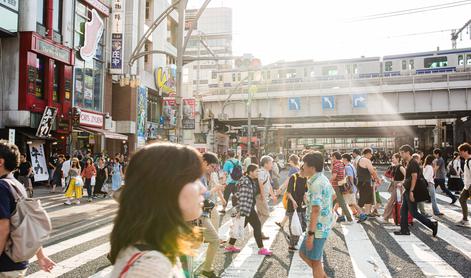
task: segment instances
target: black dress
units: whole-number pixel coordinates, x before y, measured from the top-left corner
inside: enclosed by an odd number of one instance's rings
[[[94,194],[107,194],[107,193],[102,191],[102,188],[104,183],[106,179],[106,167],[100,168],[101,167],[97,167],[96,183],[95,186],[94,190]]]

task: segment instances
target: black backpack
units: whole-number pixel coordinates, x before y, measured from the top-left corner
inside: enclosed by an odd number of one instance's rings
[[[231,160],[229,160],[234,166],[230,174],[231,179],[235,181],[239,181],[243,175],[243,171],[242,167],[239,162],[235,163]]]
[[[455,160],[452,160],[448,165],[448,177],[452,176],[456,176],[457,174],[456,170],[453,166],[453,161]]]

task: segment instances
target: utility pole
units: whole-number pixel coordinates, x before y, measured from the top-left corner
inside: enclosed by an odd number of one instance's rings
[[[187,5],[188,0],[180,0],[178,7],[178,21],[177,40],[176,42],[177,46],[176,69],[176,98],[177,108],[176,131],[176,138],[178,143],[183,143],[183,132],[181,124],[182,114],[182,87],[183,83],[182,81],[183,61],[185,49],[184,46],[185,17],[185,13]]]
[[[251,85],[252,79],[250,75],[250,69],[248,72],[249,77],[248,80],[248,100],[247,104],[248,114],[248,141],[247,150],[250,155],[251,152],[251,143],[252,133],[251,118],[252,90]]]

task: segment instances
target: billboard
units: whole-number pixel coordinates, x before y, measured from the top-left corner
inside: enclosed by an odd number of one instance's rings
[[[163,99],[163,112],[164,128],[167,129],[174,129],[176,126],[177,106],[175,97],[166,97],[164,98]]]
[[[187,98],[182,100],[183,104],[183,109],[182,128],[185,129],[195,129],[195,108],[196,100],[193,98]]]
[[[137,116],[137,148],[142,147],[145,145],[146,139],[146,129],[147,107],[147,88],[145,87],[139,86],[138,91],[138,95]]]

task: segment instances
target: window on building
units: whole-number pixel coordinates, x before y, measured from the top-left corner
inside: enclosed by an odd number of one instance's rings
[[[216,71],[212,71],[211,73],[211,77],[213,80],[217,79],[217,72]]]
[[[241,73],[239,71],[238,76],[238,81],[241,81]]]
[[[36,19],[37,23],[44,26],[46,21],[45,18],[45,10],[46,12],[45,5],[45,0],[36,0],[37,2],[37,15],[36,13],[37,18]]]
[[[234,72],[232,75],[232,81],[235,82],[236,80],[236,75]]]
[[[97,111],[102,111],[104,73],[104,60],[105,36],[102,36],[97,47],[95,57],[89,61],[85,61],[80,57],[79,50],[83,46],[84,38],[84,32],[85,22],[90,21],[91,12],[92,8],[84,5],[80,2],[76,2],[74,45],[76,51],[75,65],[74,69],[75,73],[74,105],[86,109]],[[106,30],[102,33],[106,35]],[[106,19],[103,19],[105,22],[106,27]]]
[[[271,71],[269,71],[271,70],[267,71],[267,80],[270,80],[271,78]]]
[[[36,63],[36,68],[37,72],[36,79],[36,87],[35,96],[40,99],[44,99],[45,89],[45,74],[46,58],[45,58],[41,56],[37,56]]]
[[[447,67],[448,65],[446,56],[443,56],[439,57],[435,57],[425,58],[424,61],[424,67],[427,68],[432,68]]]
[[[145,55],[144,58],[144,65],[145,71],[152,72],[153,66],[153,55],[151,54],[149,55]],[[152,42],[148,41],[146,41],[146,43],[144,45],[144,51],[151,51],[153,50],[153,46]]]
[[[53,87],[53,95],[52,95],[54,103],[55,102],[59,102],[60,94],[60,81],[59,64],[56,62],[54,62],[54,66]]]
[[[223,82],[223,74],[219,74],[219,82]]]
[[[146,0],[145,13],[145,18],[146,20],[150,20],[151,18],[151,2],[150,0]]]
[[[410,60],[409,61],[409,70],[413,70],[415,67],[414,60],[412,59]]]
[[[385,66],[384,70],[387,72],[393,71],[392,70],[392,61],[387,61],[389,62],[385,62]]]
[[[338,71],[337,66],[327,66],[322,68],[323,75],[333,76],[338,75]]]
[[[53,27],[54,31],[55,31],[60,34],[61,33],[62,25],[62,0],[53,0]]]
[[[402,60],[402,70],[406,70],[407,68],[407,61],[406,60]]]

